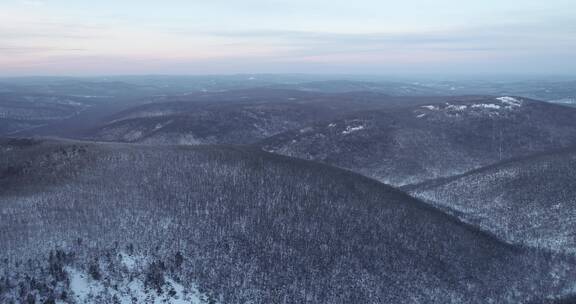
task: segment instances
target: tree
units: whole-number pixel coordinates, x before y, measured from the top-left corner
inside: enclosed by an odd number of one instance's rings
[[[174,264],[177,269],[181,267],[184,261],[184,258],[181,252],[179,250],[175,255]]]
[[[93,261],[89,266],[88,271],[90,275],[93,279],[98,281],[99,280],[102,278],[98,261]]]
[[[145,286],[153,288],[157,290],[158,294],[162,294],[162,287],[165,283],[165,280],[163,272],[164,270],[164,266],[162,262],[154,262],[150,264],[150,265],[147,271],[145,281]]]

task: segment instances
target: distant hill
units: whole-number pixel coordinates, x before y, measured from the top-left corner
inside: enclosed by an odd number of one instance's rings
[[[483,168],[458,176],[408,187],[411,193],[462,218],[464,221],[472,223],[510,243],[523,244],[558,251],[576,253],[576,195],[576,148],[569,149],[506,162]]]
[[[215,105],[199,105],[193,106],[180,103],[168,103],[143,106],[132,110],[123,118],[111,122],[93,132],[93,137],[99,140],[126,142],[135,142],[155,144],[197,144],[228,143],[241,144],[252,143],[260,139],[302,126],[313,121],[319,117],[325,117],[332,111],[324,111],[319,107],[284,103],[271,104]],[[183,105],[188,108],[196,108],[187,110],[176,109]]]
[[[74,116],[90,107],[90,101],[82,98],[68,96],[37,94],[0,93],[0,135],[7,135],[53,123],[67,119]]]
[[[327,120],[348,113],[370,109],[393,108],[439,100],[437,97],[393,97],[376,93],[360,93],[330,94],[278,89],[253,89],[212,93],[202,93],[160,98],[154,103],[131,108],[113,116],[108,123],[89,133],[86,137],[104,141],[133,142],[155,144],[251,144],[268,137],[291,130],[298,129],[315,122]]]
[[[355,171],[393,185],[404,185],[457,174],[504,160],[576,144],[576,109],[518,97],[498,97],[469,98],[458,101],[452,100],[439,103],[424,104],[394,109],[374,110],[350,114],[333,120],[312,124],[303,128],[282,133],[262,141],[260,145],[265,151],[306,159],[319,161]]]
[[[331,93],[364,92],[368,92],[381,93],[394,96],[443,96],[450,95],[450,90],[439,89],[423,86],[418,84],[398,82],[382,81],[378,82],[345,80],[326,80],[324,81],[317,81],[288,84],[276,84],[269,87],[273,88],[292,89],[305,91]]]
[[[0,301],[5,303],[31,301],[75,301],[85,303],[132,301],[165,301],[169,303],[195,298],[198,303],[477,303],[518,303],[563,296],[574,286],[574,262],[564,257],[507,245],[454,219],[399,191],[357,174],[311,162],[288,158],[247,148],[220,146],[153,146],[9,139],[0,141],[0,253],[1,259]]]
[[[566,102],[576,97],[575,80],[569,77],[545,77],[545,79],[517,79],[509,78],[497,79],[493,77],[486,79],[464,79],[452,80],[435,77],[431,78],[402,78],[394,79],[376,76],[368,77],[349,75],[260,74],[239,74],[237,75],[213,75],[181,76],[159,75],[83,77],[34,77],[0,78],[0,92],[39,94],[112,97],[119,98],[162,96],[204,92],[220,92],[232,90],[255,89],[292,89],[323,93],[366,92],[381,93],[394,96],[444,96],[479,95],[518,96],[555,102]]]

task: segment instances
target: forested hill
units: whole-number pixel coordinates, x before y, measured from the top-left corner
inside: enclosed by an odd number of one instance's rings
[[[576,227],[576,157],[576,148],[568,148],[500,163],[453,177],[431,181],[407,187],[412,194],[437,206],[457,215],[464,220],[493,233],[508,242],[544,248],[555,251],[576,252],[576,241],[574,234]]]
[[[576,145],[576,109],[519,97],[504,96],[456,100],[409,106],[395,110],[375,110],[352,113],[332,120],[312,124],[300,129],[288,131],[263,140],[260,145],[267,151],[300,158],[318,161],[352,170],[377,179],[388,184],[400,186],[458,174],[502,161],[569,146]]]
[[[574,281],[572,263],[559,256],[512,247],[469,227],[399,191],[375,181],[350,172],[302,160],[297,160],[244,147],[210,146],[189,147],[171,146],[158,147],[122,144],[107,144],[19,139],[7,139],[0,142],[0,241],[3,267],[0,282],[0,303],[60,301],[66,303],[109,303],[129,301],[195,301],[205,303],[521,303],[569,293]]]

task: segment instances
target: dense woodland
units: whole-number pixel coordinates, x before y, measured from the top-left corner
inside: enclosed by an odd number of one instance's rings
[[[114,285],[123,276],[141,277],[150,289],[163,290],[165,281],[173,280],[191,289],[194,283],[209,299],[226,303],[410,303],[414,302],[457,303],[464,301],[482,303],[489,299],[497,303],[514,303],[562,294],[570,290],[573,277],[571,257],[513,247],[456,220],[397,190],[356,174],[318,164],[273,155],[248,148],[207,146],[197,147],[162,147],[25,140],[9,140],[2,143],[1,215],[0,240],[4,246],[3,300],[19,302],[29,298],[66,299],[70,296],[68,268],[85,271],[95,280],[99,279]],[[120,270],[119,254],[141,256],[146,260],[142,273]]]
[[[572,98],[571,82],[461,83],[438,81],[418,84],[364,79],[353,81],[292,76],[237,76],[201,77],[125,77],[73,79],[1,79],[0,90],[0,303],[115,303],[229,304],[240,303],[443,303],[572,303],[576,294],[575,218],[576,108],[555,104]]]
[[[576,109],[527,99],[506,96],[502,97],[476,98],[408,106],[397,109],[387,109],[357,112],[331,120],[319,122],[301,129],[285,132],[263,140],[259,144],[267,151],[295,157],[318,161],[356,171],[391,185],[401,186],[458,174],[509,159],[564,147],[576,145]]]
[[[576,220],[576,149],[570,148],[504,162],[476,170],[458,176],[426,182],[406,187],[413,195],[456,215],[462,219],[493,233],[509,242],[561,252],[576,252],[576,239],[574,235]]]

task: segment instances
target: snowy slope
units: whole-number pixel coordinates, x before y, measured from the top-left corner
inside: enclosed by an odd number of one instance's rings
[[[448,210],[468,222],[473,223],[511,243],[522,244],[562,252],[576,253],[576,239],[574,235],[576,228],[576,149],[570,149],[552,152],[532,157],[518,159],[470,172],[460,176],[428,182],[409,187],[411,194]]]
[[[0,219],[1,271],[6,280],[0,280],[0,302],[23,301],[30,297],[44,302],[51,299],[68,302],[111,297],[122,301],[128,298],[175,301],[194,296],[222,303],[447,303],[516,303],[563,296],[573,288],[575,263],[568,257],[507,245],[393,188],[351,172],[311,162],[279,156],[249,148],[220,146],[186,147],[46,141],[21,139],[0,141]],[[346,136],[365,131],[358,130]]]
[[[459,174],[504,160],[576,144],[576,109],[517,97],[502,96],[496,97],[424,104],[393,110],[384,110],[354,113],[333,120],[309,125],[300,129],[286,132],[261,141],[259,145],[266,151],[301,158],[318,161],[355,171],[389,184],[399,186]]]

